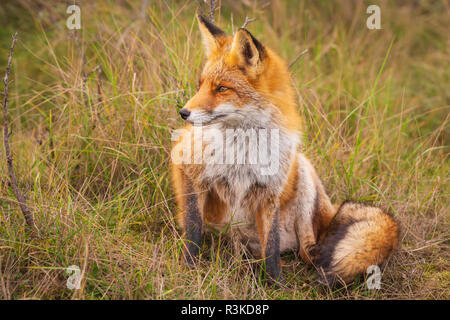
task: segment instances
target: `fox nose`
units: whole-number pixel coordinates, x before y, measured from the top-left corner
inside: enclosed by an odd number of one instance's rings
[[[191,112],[185,109],[181,109],[179,112],[182,118],[185,120],[188,118]]]

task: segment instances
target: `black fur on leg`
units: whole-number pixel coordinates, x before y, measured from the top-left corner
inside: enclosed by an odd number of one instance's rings
[[[198,262],[199,255],[201,244],[202,226],[202,222],[200,214],[198,207],[198,198],[191,183],[189,181],[186,186],[186,202],[185,231],[185,240],[186,238],[184,257],[187,265],[191,266]]]
[[[277,208],[273,219],[267,242],[265,254],[265,262],[266,278],[269,284],[277,287],[284,282],[282,278],[281,272],[280,253],[280,247],[279,224],[279,209]]]

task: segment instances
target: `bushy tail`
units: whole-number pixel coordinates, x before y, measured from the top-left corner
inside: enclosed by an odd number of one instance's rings
[[[390,255],[397,249],[399,229],[398,224],[387,214],[378,208],[350,202],[344,202],[331,222],[325,235],[321,239],[318,253],[316,263],[324,278],[328,284],[333,285],[337,282],[344,283],[348,283],[354,280],[356,276],[365,272],[370,265],[382,265]]]

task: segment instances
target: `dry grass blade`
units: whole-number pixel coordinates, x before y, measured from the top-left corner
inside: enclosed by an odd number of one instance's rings
[[[310,50],[306,49],[304,50],[294,58],[294,60],[289,64],[288,68],[291,69],[292,69],[292,68],[299,59],[301,57],[307,53],[308,53],[308,51]]]

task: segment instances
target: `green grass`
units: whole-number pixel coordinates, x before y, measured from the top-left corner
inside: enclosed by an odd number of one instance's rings
[[[223,1],[216,15],[218,25],[229,32],[241,25],[247,15],[258,19],[247,27],[262,42],[278,52],[290,63],[303,49],[310,49],[292,68],[292,79],[298,94],[298,108],[305,121],[303,150],[313,162],[334,202],[350,199],[367,201],[390,211],[401,224],[401,247],[383,272],[381,291],[369,291],[362,280],[344,289],[329,289],[316,283],[317,274],[294,254],[286,254],[283,270],[288,286],[278,290],[266,288],[262,283],[257,263],[237,241],[219,234],[205,235],[200,267],[190,271],[179,263],[181,248],[180,231],[174,220],[175,207],[168,177],[171,131],[183,125],[177,112],[195,92],[197,79],[204,59],[195,17],[197,2],[154,0],[143,10],[139,1],[81,1],[82,27],[78,34],[78,47],[66,26],[66,3],[20,0],[0,5],[0,15],[3,25],[0,31],[0,66],[6,66],[11,37],[16,29],[19,33],[11,74],[9,116],[12,133],[10,141],[20,188],[25,193],[43,237],[31,240],[26,233],[24,220],[9,185],[3,147],[0,161],[0,299],[321,299],[418,299],[450,298],[449,251],[449,143],[450,79],[448,29],[449,5],[444,1],[420,1],[398,5],[391,1],[377,1],[381,8],[381,30],[368,30],[365,26],[367,1],[274,1],[267,6],[257,3],[247,6],[238,1]],[[66,289],[66,267],[78,264],[83,274],[81,290]],[[90,73],[83,90],[83,53],[86,75],[100,64],[102,72]]]

